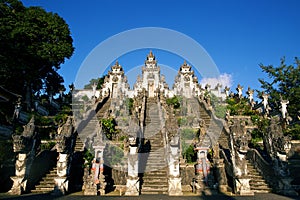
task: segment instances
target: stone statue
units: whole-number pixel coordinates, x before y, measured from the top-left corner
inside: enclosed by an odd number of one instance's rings
[[[282,97],[280,102],[281,104],[281,110],[282,118],[285,119],[286,119],[288,113],[287,110],[287,104],[289,104],[289,101],[287,100],[283,100]]]
[[[24,129],[21,135],[13,134],[13,142],[14,152],[27,152],[31,151],[34,139],[35,139],[35,130],[34,119],[34,115],[29,122],[29,123],[22,127],[24,128]]]
[[[246,93],[247,93],[249,101],[249,103],[251,106],[252,107],[253,107],[255,103],[253,97],[254,92],[253,88],[252,91],[250,87],[248,87],[248,89]]]
[[[271,110],[271,109],[268,104],[268,102],[269,94],[264,94],[266,93],[262,92],[263,104],[263,111],[265,115],[268,115],[269,114],[269,110]]]
[[[239,83],[236,89],[238,92],[238,97],[241,98],[242,98],[242,92],[243,88]]]
[[[229,92],[230,88],[226,86],[225,86],[224,90],[226,98],[229,97]]]
[[[234,173],[237,177],[241,177],[247,175],[247,163],[245,156],[248,150],[249,149],[248,144],[251,139],[251,134],[248,133],[246,127],[245,121],[242,119],[234,119],[233,123],[234,124],[230,126],[230,133],[233,140],[232,149],[233,147],[233,152],[235,158],[234,163],[235,161],[235,173]]]
[[[34,159],[36,152],[36,150],[40,143],[39,144],[40,141],[36,135],[35,130],[34,119],[34,115],[29,122],[29,123],[24,126],[24,129],[21,135],[14,134],[12,137],[13,137],[13,148],[15,153],[17,153],[17,157],[15,165],[15,176],[10,177],[14,182],[12,187],[10,191],[10,193],[19,195],[26,191],[27,189],[27,185],[28,175],[30,171],[32,163]]]
[[[74,126],[72,117],[69,116],[66,121],[66,123],[59,127],[58,128],[56,136],[55,134],[56,143],[56,147],[58,152],[71,152],[71,145],[72,135],[74,130]]]
[[[13,120],[15,120],[19,119],[20,114],[22,106],[21,108],[21,99],[20,97],[16,103],[15,108],[13,115]]]

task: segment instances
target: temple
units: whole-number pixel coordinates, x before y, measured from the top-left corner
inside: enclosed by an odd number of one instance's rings
[[[243,87],[238,85],[234,94],[229,87],[219,84],[214,88],[209,85],[201,86],[191,66],[185,61],[180,65],[172,88],[169,87],[154,54],[150,51],[134,85],[131,88],[123,69],[118,60],[112,65],[100,88],[95,84],[89,90],[80,90],[72,89],[72,115],[59,125],[51,141],[55,141],[55,147],[37,155],[40,143],[38,133],[41,127],[36,127],[34,117],[25,125],[22,134],[13,134],[13,149],[16,156],[14,176],[10,177],[14,183],[9,192],[13,194],[34,193],[44,193],[65,194],[81,191],[83,195],[106,195],[110,193],[129,196],[137,196],[143,194],[166,194],[170,196],[179,196],[185,193],[195,195],[219,193],[234,195],[253,195],[257,193],[275,192],[286,195],[296,195],[300,187],[299,163],[300,157],[291,142],[291,136],[283,134],[282,128],[289,122],[287,105],[290,101],[282,99],[280,112],[275,116],[271,115],[268,99],[269,95],[264,93],[260,96],[263,100],[259,103],[253,100],[254,91],[248,88],[247,97],[243,97]],[[262,119],[271,121],[265,126],[266,132],[263,137],[264,156],[250,145],[253,130],[258,130],[258,126],[251,117],[242,112],[230,113],[224,101],[226,98],[233,102],[241,102]],[[2,91],[2,101],[13,95]],[[15,115],[19,119],[19,111],[17,105]],[[41,109],[36,110],[41,113]]]

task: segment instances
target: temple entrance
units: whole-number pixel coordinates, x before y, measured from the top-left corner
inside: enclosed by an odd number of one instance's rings
[[[184,95],[183,93],[183,95],[188,98],[190,98],[192,96],[191,91],[190,84],[189,83],[185,83]]]
[[[118,91],[117,92],[118,88],[117,90],[117,85],[115,82],[112,86],[112,98],[117,98],[118,96],[117,97]]]
[[[155,95],[155,91],[154,93],[155,89],[154,86],[154,82],[153,81],[149,81],[148,84],[148,91],[149,97],[154,97]]]

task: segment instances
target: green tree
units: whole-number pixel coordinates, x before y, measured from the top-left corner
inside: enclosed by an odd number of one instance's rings
[[[61,17],[56,14],[46,11],[39,7],[24,7],[20,1],[16,0],[0,0],[0,84],[12,91],[25,97],[28,110],[31,106],[32,95],[42,90],[42,91],[53,95],[59,92],[62,87],[63,78],[56,72],[64,62],[66,58],[70,58],[74,51],[73,42],[69,28],[65,21]]]
[[[266,93],[270,94],[269,100],[269,104],[273,111],[279,112],[280,106],[280,102],[281,98],[285,100],[289,100],[288,109],[289,116],[292,118],[292,121],[285,131],[285,133],[293,135],[293,139],[300,139],[300,106],[299,102],[300,96],[300,61],[296,56],[294,64],[287,65],[285,62],[285,58],[282,58],[279,66],[275,67],[272,65],[265,65],[261,64],[260,66],[263,72],[267,73],[268,77],[270,80],[269,82],[263,79],[259,79],[261,86]]]
[[[270,82],[263,79],[259,79],[262,87],[266,93],[270,94],[269,103],[271,107],[275,110],[279,110],[280,106],[280,98],[289,100],[288,110],[289,114],[293,119],[294,121],[298,121],[298,119],[300,108],[299,100],[300,98],[300,62],[298,58],[295,58],[295,63],[291,65],[287,65],[285,62],[285,58],[282,58],[279,66],[275,67],[272,65],[268,65],[266,66],[262,64],[260,66],[263,72],[267,73],[270,80]]]
[[[96,89],[101,89],[104,82],[105,76],[104,76],[100,78],[92,79],[90,80],[89,84],[85,85],[84,88],[85,89],[92,89],[92,87],[95,83],[97,85]]]

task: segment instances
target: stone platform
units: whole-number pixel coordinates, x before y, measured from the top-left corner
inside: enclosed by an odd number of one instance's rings
[[[204,200],[208,199],[215,200],[215,199],[222,200],[259,200],[270,200],[268,199],[284,200],[299,199],[299,197],[290,197],[282,196],[275,194],[271,193],[261,194],[256,194],[250,197],[234,196],[219,194],[206,195],[204,194],[199,196],[192,193],[184,193],[183,196],[179,196],[177,197],[160,194],[156,195],[141,195],[136,197],[126,196],[117,196],[117,193],[112,193],[105,196],[83,196],[82,192],[78,192],[64,196],[55,196],[48,194],[31,194],[19,196],[14,196],[6,194],[0,194],[0,199],[8,199],[12,200],[16,199],[39,200],[39,199],[48,200],[56,199],[63,200],[76,200],[87,199],[91,200],[95,199],[96,200],[100,199],[109,200],[115,199],[126,200],[136,199],[137,200],[150,200],[154,199],[159,200],[199,200],[203,199]]]

